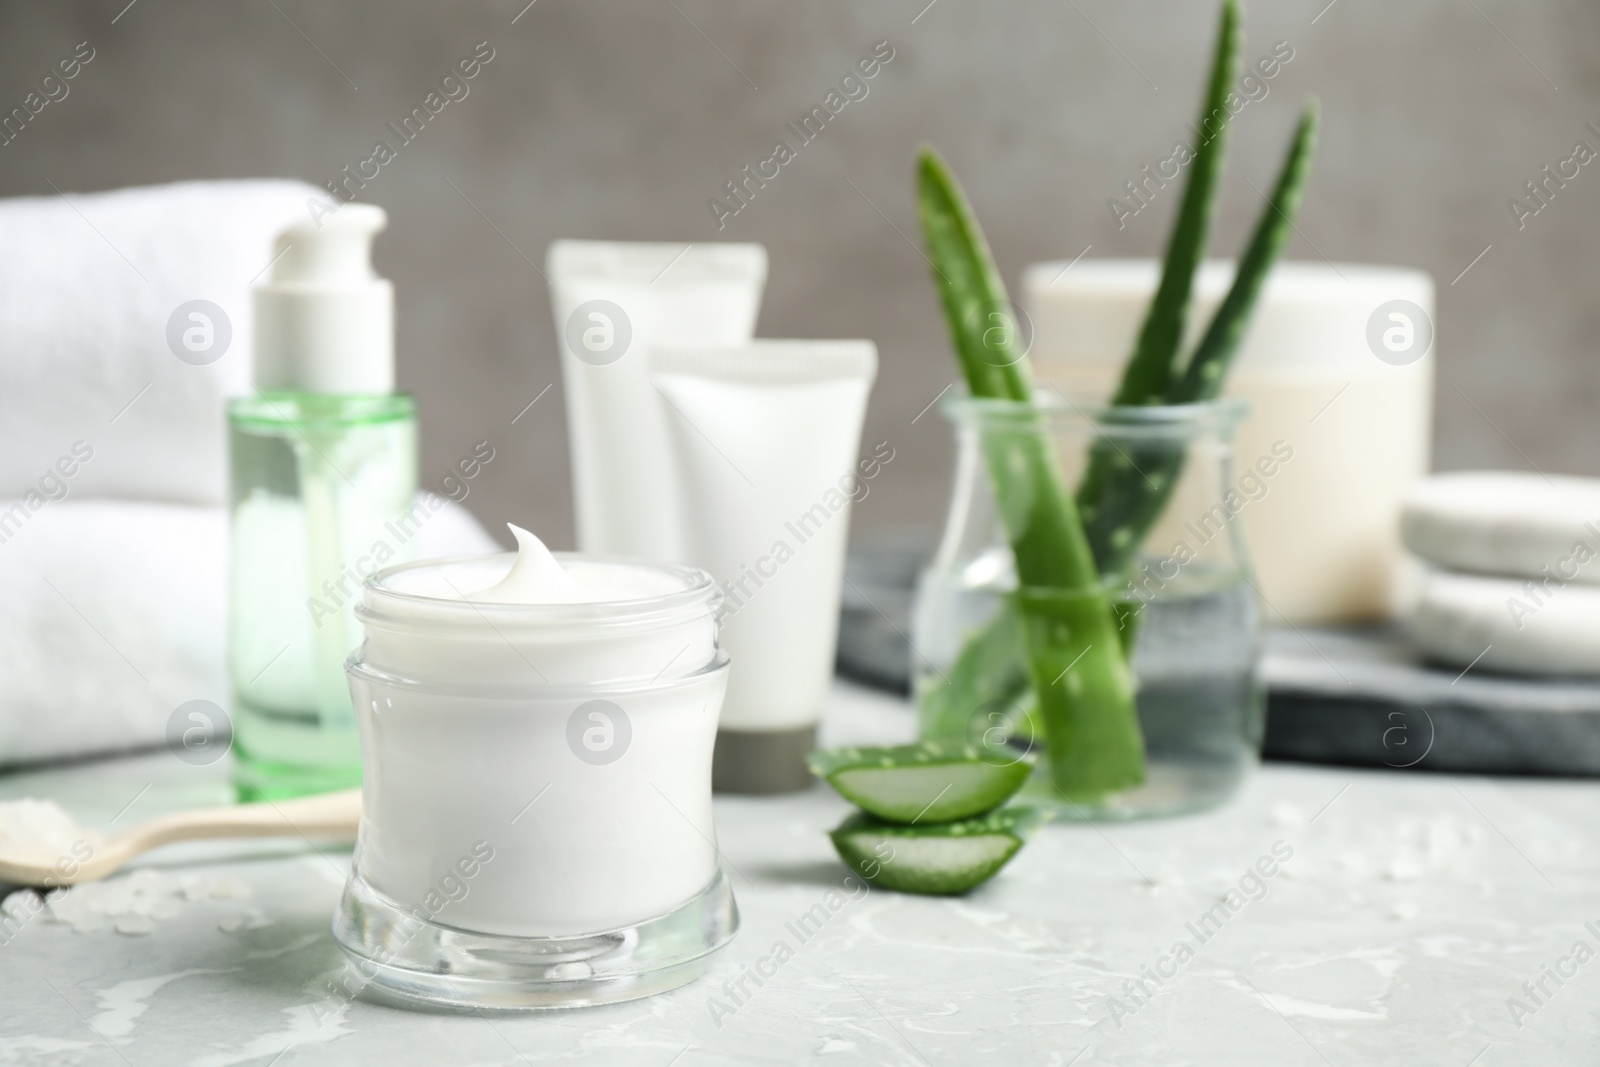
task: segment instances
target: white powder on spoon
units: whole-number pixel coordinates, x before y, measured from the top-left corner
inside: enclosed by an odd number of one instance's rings
[[[248,898],[249,886],[238,878],[209,877],[188,873],[176,876],[155,869],[141,869],[105,881],[52,890],[42,898],[32,890],[7,896],[0,911],[16,922],[44,912],[49,922],[70,926],[78,934],[110,928],[128,936],[152,933],[157,922],[177,917],[186,902]],[[68,869],[95,854],[103,844],[105,837],[78,824],[54,801],[26,798],[0,802],[0,856],[56,869]],[[253,913],[240,921],[250,928],[266,924]]]
[[[33,798],[0,801],[0,856],[25,863],[51,867],[83,861],[104,841],[101,834],[78,825],[68,813],[53,801]]]

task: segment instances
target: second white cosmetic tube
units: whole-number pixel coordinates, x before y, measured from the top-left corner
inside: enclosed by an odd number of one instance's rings
[[[668,458],[663,404],[649,378],[653,349],[664,343],[718,346],[741,344],[753,335],[767,271],[767,256],[761,245],[610,242],[561,240],[548,247],[547,266],[567,404],[577,543],[580,552],[679,561],[677,491]]]
[[[811,784],[804,757],[811,750],[832,675],[850,505],[868,491],[856,468],[867,397],[877,369],[876,347],[869,341],[757,341],[733,348],[663,347],[655,351],[653,382],[666,402],[665,418],[681,499],[682,561],[710,571],[723,592],[721,643],[733,660],[713,767],[713,787],[726,792],[769,793],[796,790]]]

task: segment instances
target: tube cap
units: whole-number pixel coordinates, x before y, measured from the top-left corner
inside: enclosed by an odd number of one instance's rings
[[[370,262],[372,239],[388,225],[385,211],[374,205],[347,202],[336,213],[291,227],[276,237],[271,277],[254,289],[254,380],[259,389],[341,394],[386,394],[394,391],[393,290],[391,282],[375,275]]]
[[[775,731],[750,731],[719,729],[716,736],[712,773],[713,790],[720,793],[768,795],[799,791],[809,788],[816,780],[807,766],[806,757],[816,746],[817,725],[811,725]]]

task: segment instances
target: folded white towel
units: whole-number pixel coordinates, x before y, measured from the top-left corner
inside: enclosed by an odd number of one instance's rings
[[[272,237],[292,222],[304,220],[314,187],[293,181],[189,182],[100,193],[0,200],[0,448],[0,498],[20,497],[52,478],[57,464],[78,441],[94,453],[73,475],[74,495],[216,504],[225,500],[224,398],[248,388],[252,328],[250,286],[270,263]],[[222,312],[182,306],[207,300]]]
[[[0,765],[103,753],[162,744],[172,711],[187,700],[206,699],[225,707],[230,703],[225,664],[227,560],[227,516],[225,508],[78,499],[42,501],[35,509],[27,501],[0,500],[0,683]],[[467,510],[450,503],[419,528],[415,548],[418,558],[499,550]]]

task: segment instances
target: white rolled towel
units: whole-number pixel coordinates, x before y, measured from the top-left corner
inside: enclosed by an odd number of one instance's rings
[[[225,508],[156,503],[45,498],[0,501],[0,693],[0,766],[162,745],[171,713],[186,700],[205,699],[226,707],[230,704],[225,662],[227,575],[227,516]],[[449,503],[419,528],[414,549],[419,558],[498,551],[494,542],[465,508]],[[63,480],[76,493],[78,477]]]
[[[0,498],[21,497],[51,475],[53,465],[80,440],[95,453],[74,477],[74,495],[219,504],[225,499],[224,399],[248,389],[251,360],[251,283],[270,263],[274,235],[307,215],[306,199],[319,195],[314,187],[291,180],[192,182],[108,192],[0,200],[0,395]],[[203,299],[221,310],[189,305]]]

